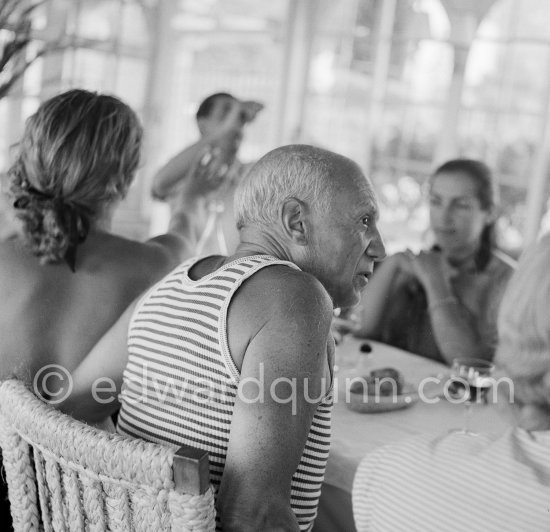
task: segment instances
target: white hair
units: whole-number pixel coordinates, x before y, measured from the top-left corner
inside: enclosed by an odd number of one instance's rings
[[[284,146],[270,151],[257,162],[239,185],[236,192],[234,205],[237,229],[250,225],[269,226],[276,222],[282,205],[288,198],[295,198],[321,211],[329,208],[331,198],[341,183],[336,172],[343,170],[341,165],[356,166],[354,162],[347,158],[330,151],[307,145],[296,145]]]
[[[516,394],[523,403],[536,404],[550,410],[550,234],[525,253],[520,262],[518,269],[512,277],[508,285],[500,307],[498,322],[499,342],[496,357],[497,362],[503,365],[514,381]]]

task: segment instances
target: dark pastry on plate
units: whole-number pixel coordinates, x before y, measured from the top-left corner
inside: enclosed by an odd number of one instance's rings
[[[402,394],[404,381],[402,374],[394,368],[382,368],[371,371],[369,375],[362,377],[361,380],[353,382],[350,388],[351,393],[386,396],[398,395]]]

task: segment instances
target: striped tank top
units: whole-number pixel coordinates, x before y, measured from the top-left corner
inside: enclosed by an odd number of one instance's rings
[[[257,255],[236,260],[194,282],[187,273],[199,259],[195,258],[185,262],[150,289],[137,305],[128,332],[128,363],[124,372],[120,411],[117,429],[119,433],[159,443],[193,446],[208,451],[210,462],[210,480],[217,494],[223,473],[234,406],[238,390],[240,375],[229,351],[226,327],[228,306],[234,293],[245,280],[264,267],[280,264],[299,269],[295,264],[264,255]],[[318,404],[300,462],[291,480],[291,506],[302,530],[310,530],[317,512],[317,506],[330,446],[330,427],[333,398],[331,388]]]

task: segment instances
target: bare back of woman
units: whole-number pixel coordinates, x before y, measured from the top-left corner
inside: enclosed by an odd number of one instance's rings
[[[130,187],[139,164],[142,136],[142,127],[134,111],[117,98],[76,89],[56,96],[43,103],[28,120],[12,166],[8,173],[8,197],[20,222],[20,230],[17,236],[0,244],[0,379],[15,375],[29,381],[46,364],[59,364],[72,371],[132,301],[185,258],[191,245],[187,237],[189,223],[182,206],[172,217],[171,232],[141,244],[109,233],[113,211]],[[201,188],[213,183],[207,172],[216,171],[217,160],[205,165],[198,162],[192,169],[197,180],[190,180],[186,196],[203,193]]]
[[[93,231],[80,247],[74,274],[64,262],[41,265],[20,239],[7,241],[0,245],[0,361],[0,379],[13,375],[28,381],[47,364],[59,364],[71,372],[133,300],[175,265],[176,261],[159,245],[135,242],[107,233]]]
[[[135,299],[185,258],[193,247],[189,208],[206,191],[220,185],[219,173],[222,163],[215,155],[204,160],[204,153],[197,149],[189,169],[192,178],[186,179],[179,208],[172,213],[170,232],[143,243],[128,240],[110,233],[111,218],[115,207],[126,194],[134,178],[140,159],[142,127],[135,113],[117,98],[81,90],[72,90],[45,101],[28,120],[12,166],[8,173],[9,199],[21,224],[17,236],[0,244],[0,380],[14,376],[33,384],[35,391],[46,392],[56,382],[49,381],[48,366],[53,364],[64,367],[63,372],[71,372]],[[0,481],[0,513],[7,513],[5,487]]]

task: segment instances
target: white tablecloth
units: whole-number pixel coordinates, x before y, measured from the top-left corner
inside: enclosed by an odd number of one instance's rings
[[[358,356],[360,345],[365,342],[347,337],[342,344],[337,347],[336,362],[340,369],[336,372],[338,387],[332,418],[332,436],[331,449],[324,482],[350,492],[356,467],[364,455],[381,445],[396,441],[409,436],[427,432],[440,433],[462,427],[465,409],[464,405],[451,403],[442,398],[437,404],[429,404],[419,401],[406,409],[390,412],[369,414],[352,411],[346,405],[345,379],[381,367],[394,367],[404,375],[405,381],[416,386],[426,377],[449,375],[449,370],[446,366],[425,358],[373,341],[367,341],[372,347],[369,363],[365,371],[354,369],[344,369],[346,365],[354,364]],[[474,405],[470,426],[473,430],[486,432],[501,431],[506,427],[506,423],[499,415],[496,405]],[[431,397],[437,393],[436,385],[429,383],[425,388],[427,396]]]
[[[453,404],[442,398],[437,404],[430,404],[420,401],[402,410],[382,413],[360,413],[350,410],[346,405],[346,380],[354,376],[367,374],[372,369],[392,366],[403,374],[406,382],[416,386],[425,378],[431,376],[437,377],[443,382],[449,374],[449,368],[431,360],[373,341],[368,341],[373,351],[366,360],[368,365],[358,368],[359,348],[365,342],[348,338],[337,347],[336,363],[339,368],[335,375],[338,381],[332,418],[332,441],[318,513],[313,532],[355,532],[351,502],[351,493],[354,473],[362,457],[379,446],[422,433],[443,433],[463,426],[465,406],[461,404]],[[496,405],[475,405],[469,426],[473,431],[500,432],[506,428],[506,422],[499,416]],[[427,397],[434,397],[442,389],[431,383],[425,387]]]

